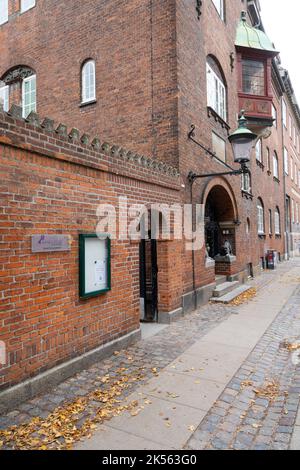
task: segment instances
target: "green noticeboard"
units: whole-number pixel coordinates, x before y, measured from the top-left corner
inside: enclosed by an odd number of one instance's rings
[[[79,289],[81,298],[88,298],[98,296],[111,290],[111,241],[108,234],[104,234],[99,237],[95,234],[79,234]]]

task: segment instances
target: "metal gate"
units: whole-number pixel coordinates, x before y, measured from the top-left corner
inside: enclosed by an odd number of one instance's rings
[[[158,276],[157,253],[157,240],[148,239],[150,240],[142,240],[140,244],[140,299],[141,321],[148,322],[153,322],[157,321],[158,311]]]

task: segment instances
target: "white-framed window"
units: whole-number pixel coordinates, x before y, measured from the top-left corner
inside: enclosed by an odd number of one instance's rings
[[[9,111],[9,86],[5,85],[7,86],[4,86],[0,87],[0,102],[3,106],[4,111],[7,112]]]
[[[257,207],[257,218],[258,230],[258,234],[262,235],[265,233],[264,214],[264,209],[262,201],[259,199],[258,198]]]
[[[208,63],[207,64],[207,100],[208,106],[212,108],[225,122],[227,118],[227,110],[226,112],[227,105],[226,92],[226,88],[224,84]]]
[[[291,176],[291,180],[294,180],[294,162],[292,157],[290,160],[290,171],[291,175],[289,176]]]
[[[293,198],[291,201],[291,209],[292,223],[295,223],[295,206]]]
[[[260,162],[261,164],[262,162],[262,143],[261,139],[259,139],[256,144],[255,149],[256,156],[256,160]]]
[[[296,186],[298,183],[298,174],[297,165],[295,162],[295,169],[294,176],[295,174],[294,179]]]
[[[289,165],[288,152],[285,146],[284,149],[284,166],[285,174],[288,175],[289,173]]]
[[[283,125],[284,125],[286,129],[287,127],[287,106],[284,99],[282,99],[282,115]]]
[[[265,87],[265,62],[261,61],[249,59],[242,59],[242,81],[243,93],[250,95],[255,95],[264,96],[266,92]]]
[[[89,60],[83,65],[82,70],[82,102],[85,103],[96,100],[96,86],[95,65],[95,61],[93,60]]]
[[[273,174],[275,178],[279,179],[279,164],[277,155],[274,151],[273,158]]]
[[[225,16],[225,11],[224,4],[224,0],[212,0],[214,5],[217,10],[219,15],[224,22]]]
[[[251,177],[250,173],[247,172],[242,174],[242,191],[244,191],[248,193],[251,193]]]
[[[298,225],[299,223],[299,205],[300,204],[296,203],[296,221]]]
[[[23,80],[22,85],[22,105],[23,117],[26,118],[32,111],[36,112],[36,107],[37,103],[36,96],[36,75],[31,75],[31,76]]]
[[[277,111],[274,105],[272,103],[272,116],[274,120],[273,125],[273,126],[277,128]]]
[[[281,229],[280,216],[280,212],[278,208],[278,206],[275,211],[274,219],[275,227],[275,233],[276,235],[280,235],[281,233]]]
[[[290,114],[289,117],[289,135],[291,139],[292,137],[292,129],[293,125],[292,122],[292,118]]]
[[[8,21],[8,0],[0,0],[0,26]]]
[[[36,0],[21,0],[21,13],[22,13],[36,6]]]

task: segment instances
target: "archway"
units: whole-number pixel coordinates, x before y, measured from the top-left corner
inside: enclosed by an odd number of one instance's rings
[[[208,256],[216,261],[216,273],[218,273],[218,261],[223,261],[222,257],[229,255],[233,258],[236,256],[236,228],[238,224],[238,216],[237,207],[233,191],[225,179],[218,178],[217,180],[213,180],[208,184],[204,193],[203,202],[205,206],[205,231],[206,251]]]

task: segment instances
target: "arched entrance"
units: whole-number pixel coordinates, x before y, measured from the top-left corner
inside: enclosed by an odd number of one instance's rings
[[[228,255],[236,256],[236,229],[238,222],[237,208],[235,198],[232,190],[226,180],[219,178],[216,180],[212,180],[208,185],[205,191],[203,203],[205,204],[205,232],[206,250],[207,256],[217,261],[220,257]],[[216,272],[218,271],[216,261]]]

